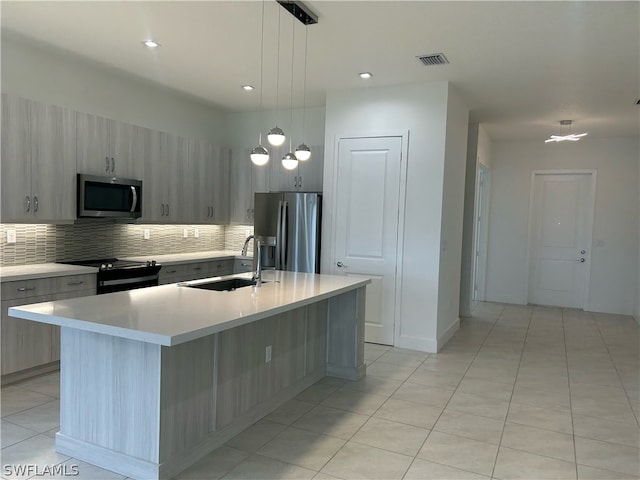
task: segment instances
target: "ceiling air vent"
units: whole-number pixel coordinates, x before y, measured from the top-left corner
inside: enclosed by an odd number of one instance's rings
[[[436,54],[422,55],[417,57],[425,66],[442,65],[449,64],[449,62],[443,53],[437,53]]]

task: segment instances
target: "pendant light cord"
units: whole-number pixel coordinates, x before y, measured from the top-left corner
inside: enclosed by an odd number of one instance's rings
[[[259,146],[262,146],[261,136],[263,115],[263,75],[264,53],[264,28],[265,6],[265,0],[262,0],[262,9],[261,32],[261,51],[260,58],[261,56],[260,67],[260,115],[259,138]]]
[[[294,63],[295,41],[295,17],[292,20],[292,54],[291,77],[291,91],[290,95],[291,105],[291,130],[293,133],[293,99],[294,77]],[[290,136],[290,152],[292,152],[291,143],[291,139],[293,135],[292,133]]]
[[[305,45],[304,64],[304,68],[303,91],[303,108],[302,131],[302,139],[304,144],[305,131],[306,109],[306,92],[307,70],[307,59],[308,37],[307,26],[305,26]]]
[[[276,127],[278,122],[278,110],[279,88],[279,74],[280,56],[279,52],[280,48],[280,32],[281,14],[281,10],[282,9],[278,8],[278,19],[277,50],[277,64],[276,87]]]

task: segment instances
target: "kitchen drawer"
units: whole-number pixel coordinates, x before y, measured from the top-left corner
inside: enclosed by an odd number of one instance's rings
[[[222,276],[229,275],[233,273],[234,265],[234,261],[231,259],[223,259],[225,260],[220,260],[209,263],[209,270],[213,276]]]
[[[39,278],[39,279],[8,282],[2,282],[0,285],[0,295],[3,300],[23,299],[36,296],[47,295],[51,293],[54,282],[54,278]]]
[[[83,274],[81,275],[73,275],[25,280],[10,282],[4,282],[0,284],[0,295],[3,300],[24,299],[35,296],[46,295],[70,292],[81,290],[96,290],[96,274]]]
[[[175,265],[162,266],[159,273],[159,284],[161,285],[179,282],[186,275],[185,270],[185,264],[177,264]]]
[[[233,273],[243,273],[252,271],[253,267],[253,263],[251,259],[234,259],[233,264]]]

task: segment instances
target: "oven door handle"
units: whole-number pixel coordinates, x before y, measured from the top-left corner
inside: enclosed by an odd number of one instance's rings
[[[130,212],[134,213],[137,205],[138,199],[137,191],[136,188],[132,185],[130,186],[132,193],[133,197],[132,201],[132,205],[130,211]]]
[[[129,284],[134,284],[144,282],[157,280],[160,277],[156,274],[157,275],[144,276],[140,277],[120,279],[108,280],[103,280],[99,282],[99,286],[111,286]]]

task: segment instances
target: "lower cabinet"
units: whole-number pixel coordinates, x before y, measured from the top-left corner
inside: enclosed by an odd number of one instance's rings
[[[8,308],[15,306],[72,298],[96,294],[96,274],[82,274],[38,279],[25,281],[5,282],[1,284],[2,301],[0,304],[2,309],[0,331],[1,329],[1,368],[0,372],[3,376],[34,369],[34,374],[38,373],[36,368],[60,360],[60,343],[59,327],[50,325],[13,318],[8,316]]]
[[[222,276],[251,271],[252,265],[250,260],[233,259],[227,258],[225,259],[177,264],[162,267],[159,274],[159,284],[162,285],[200,279],[204,278]]]

